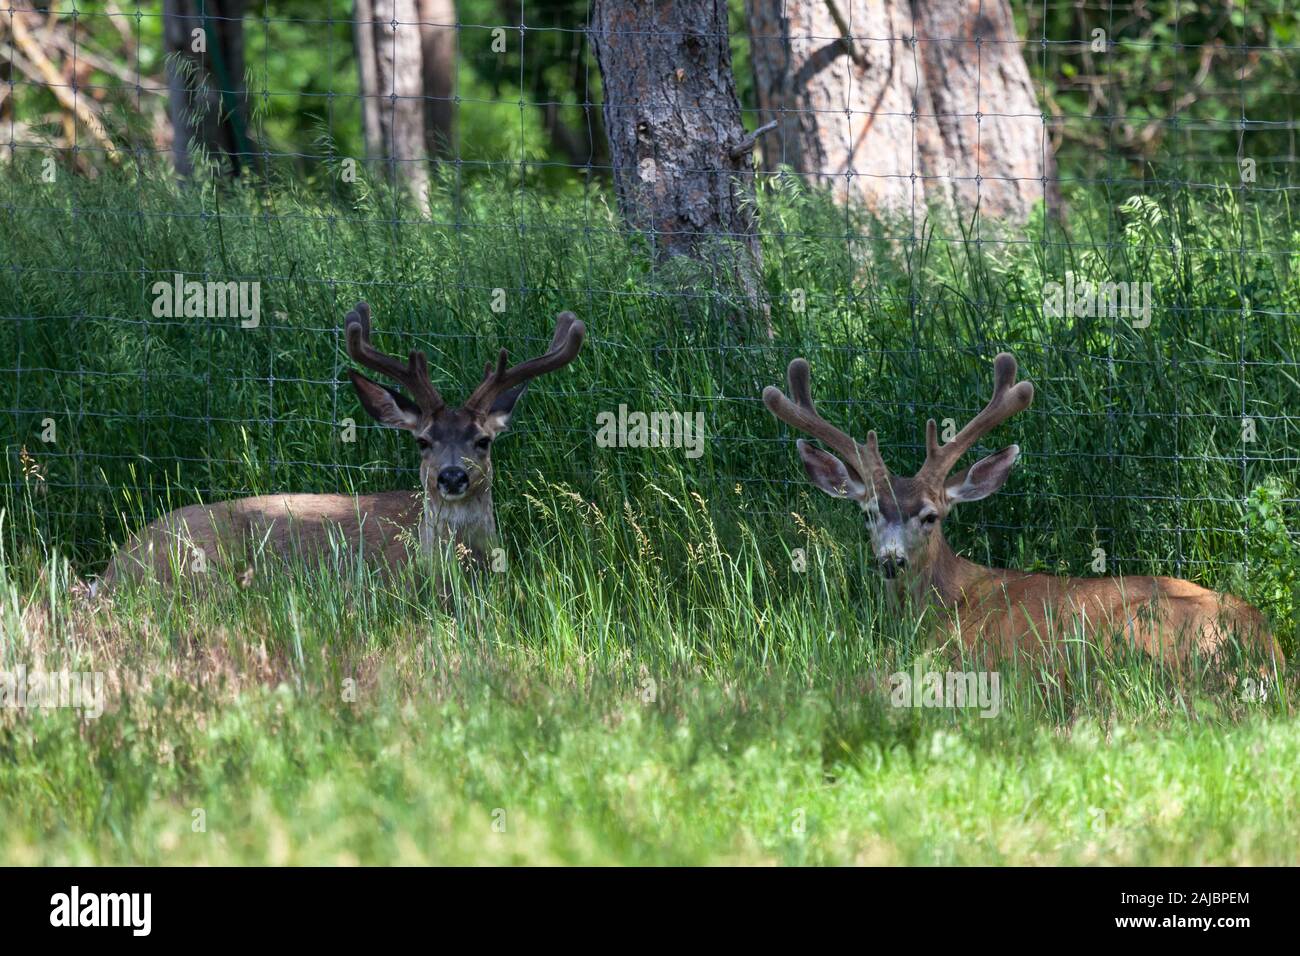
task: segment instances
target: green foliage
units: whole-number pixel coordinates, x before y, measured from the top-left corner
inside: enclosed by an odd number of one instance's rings
[[[1018,243],[968,242],[937,224],[911,247],[877,237],[898,234],[783,178],[760,194],[767,289],[776,339],[763,340],[737,291],[713,287],[707,274],[661,269],[625,234],[602,194],[520,197],[511,172],[491,180],[442,182],[424,222],[365,179],[330,200],[287,180],[262,189],[179,190],[165,175],[43,182],[34,161],[4,180],[10,227],[0,243],[0,312],[0,351],[16,358],[0,379],[11,524],[63,545],[89,570],[141,519],[202,495],[414,486],[413,455],[403,435],[363,426],[354,445],[337,441],[340,420],[361,414],[344,380],[339,318],[359,297],[372,301],[380,340],[396,350],[422,345],[447,393],[463,395],[494,346],[518,353],[545,344],[555,312],[573,307],[593,333],[579,363],[532,390],[498,462],[505,527],[520,504],[517,480],[537,474],[568,482],[609,514],[667,475],[713,502],[725,537],[743,507],[773,516],[763,540],[773,549],[795,533],[791,509],[825,521],[848,541],[861,535],[853,514],[805,487],[784,432],[757,399],[796,353],[810,357],[823,401],[856,431],[875,427],[895,468],[913,468],[924,418],[960,417],[988,392],[988,355],[1009,347],[1038,388],[1037,404],[993,440],[1022,444],[1023,461],[1004,493],[953,518],[950,536],[982,560],[1084,574],[1099,546],[1113,571],[1186,574],[1207,585],[1222,585],[1244,549],[1240,490],[1285,474],[1297,435],[1300,282],[1288,258],[1271,252],[1298,230],[1280,193],[1251,194],[1244,209],[1236,192],[1147,194],[1117,210],[1093,193],[1072,196],[1071,238],[1047,223]],[[592,443],[594,414],[619,404],[703,411],[710,439],[704,457],[688,465],[661,450],[603,452]],[[154,318],[150,288],[177,274],[261,281],[262,326],[249,332],[235,322]],[[1104,315],[1043,317],[1043,284],[1076,280],[1151,283],[1151,327]],[[39,494],[19,455],[24,447],[41,479]],[[47,416],[58,423],[58,442],[40,441]],[[497,288],[507,292],[505,312],[490,309]],[[1242,417],[1255,422],[1254,441],[1243,440]]]
[[[685,685],[667,706],[645,706],[633,694],[560,692],[485,683],[477,693],[442,699],[333,705],[285,686],[249,692],[218,706],[202,692],[169,688],[86,729],[69,715],[36,716],[0,732],[0,860],[12,865],[492,865],[907,864],[920,865],[1295,865],[1300,772],[1300,738],[1293,723],[1254,721],[1236,727],[1184,724],[1166,730],[1079,722],[1067,732],[1045,727],[943,728],[926,716],[873,724],[861,703],[804,690],[735,692]],[[865,729],[851,762],[834,756],[844,725]],[[204,830],[195,831],[195,809],[204,811]]]
[[[744,542],[729,546],[717,538],[711,503],[660,488],[671,514],[656,517],[652,490],[608,514],[566,486],[530,481],[516,523],[532,526],[545,548],[510,552],[510,569],[458,590],[450,610],[417,598],[406,582],[382,582],[350,567],[257,568],[254,587],[217,586],[199,596],[150,587],[88,602],[71,591],[62,559],[0,548],[0,672],[20,666],[104,672],[109,685],[104,715],[84,723],[72,712],[0,710],[0,860],[10,863],[251,864],[581,863],[1294,864],[1300,815],[1300,740],[1284,687],[1264,701],[1195,681],[1175,686],[1140,662],[1093,662],[1064,681],[1015,668],[1001,671],[999,710],[891,707],[891,675],[914,668],[981,670],[977,658],[935,654],[860,576],[856,551],[816,525],[805,525],[806,569],[758,556],[770,516],[751,513]]]
[[[1013,5],[1026,47],[1026,57],[1053,125],[1063,167],[1093,174],[1145,175],[1149,163],[1170,171],[1187,159],[1203,165],[1221,164],[1225,178],[1241,156],[1258,160],[1260,177],[1289,177],[1295,149],[1288,124],[1276,121],[1292,118],[1300,65],[1293,39],[1300,33],[1300,9],[1288,0],[1227,4],[1206,0],[1141,0],[1135,3],[1058,3]]]
[[[1193,168],[1217,167],[1216,180],[1236,179],[1238,157],[1256,159],[1258,182],[1289,181],[1295,157],[1289,125],[1300,69],[1294,41],[1300,34],[1300,10],[1286,0],[1227,5],[1206,0],[1146,0],[1134,4],[1012,3],[1026,55],[1066,177],[1122,179],[1189,174]],[[576,0],[539,0],[523,4],[493,0],[459,0],[456,90],[461,176],[491,176],[500,164],[512,165],[531,186],[556,187],[588,179],[588,160],[602,177],[608,158],[601,117],[599,72],[585,35],[587,4]],[[251,6],[245,21],[247,84],[254,110],[253,133],[280,168],[315,177],[338,156],[363,156],[350,0],[271,0]],[[55,4],[65,22],[73,22],[86,55],[77,62],[79,84],[105,113],[105,120],[118,142],[154,150],[156,127],[165,126],[161,6],[158,0],[136,4],[128,12],[98,0]],[[22,142],[61,144],[64,131],[53,92],[23,78],[4,107],[19,119]],[[750,126],[757,114],[744,3],[730,0],[731,45],[736,85]],[[493,50],[493,28],[506,25],[504,53]],[[1100,50],[1093,50],[1097,30],[1103,31]]]
[[[621,227],[605,195],[520,191],[514,172],[439,181],[427,220],[366,179],[323,195],[295,180],[184,188],[159,169],[45,183],[28,157],[1,179],[0,394],[5,460],[0,497],[0,671],[39,664],[112,674],[110,711],[97,721],[0,709],[0,859],[16,862],[522,862],[1295,863],[1298,737],[1288,682],[1258,701],[1197,678],[1177,687],[1143,661],[1083,662],[1064,682],[1028,671],[1006,673],[1004,715],[888,707],[888,674],[944,660],[884,600],[866,564],[860,517],[805,484],[788,434],[757,399],[797,353],[811,358],[820,408],[850,430],[878,429],[888,461],[901,471],[917,465],[924,419],[968,416],[988,395],[990,354],[1009,347],[1038,389],[1034,406],[990,440],[1022,445],[1024,458],[1004,492],[949,519],[950,539],[976,560],[1085,575],[1099,546],[1113,571],[1171,573],[1222,586],[1246,552],[1253,586],[1294,579],[1294,547],[1283,526],[1297,433],[1300,280],[1284,250],[1300,229],[1283,194],[1233,190],[1071,195],[1070,234],[1042,221],[1002,244],[984,223],[978,243],[935,221],[917,239],[779,177],[759,194],[773,341],[739,295],[698,270],[660,268]],[[148,588],[102,603],[75,594],[74,577],[97,572],[117,541],[165,509],[197,499],[265,491],[344,491],[416,486],[409,439],[366,424],[345,379],[340,317],[361,296],[374,305],[376,343],[395,352],[421,346],[446,396],[463,397],[499,344],[518,355],[545,347],[556,311],[572,307],[589,324],[589,340],[574,365],[535,384],[493,458],[508,572],[462,588],[450,610],[340,562],[284,574],[258,567],[254,586],[194,597]],[[706,453],[595,447],[594,415],[620,405],[705,413]],[[153,315],[151,287],[174,276],[261,281],[262,324]],[[1152,283],[1152,325],[1104,315],[1044,316],[1043,283],[1075,278]],[[361,422],[355,444],[338,440],[345,417]],[[207,833],[191,830],[194,807],[207,809]]]
[[[1295,494],[1280,478],[1272,478],[1252,489],[1246,503],[1248,538],[1248,564],[1242,592],[1270,618],[1289,657],[1296,655],[1300,634],[1300,548],[1288,527],[1287,512],[1295,509]]]

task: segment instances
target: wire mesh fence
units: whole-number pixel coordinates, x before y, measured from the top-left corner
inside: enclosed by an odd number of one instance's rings
[[[571,307],[591,328],[585,359],[519,419],[510,468],[583,488],[659,477],[665,462],[648,453],[615,456],[596,444],[598,412],[663,409],[704,416],[707,455],[673,458],[688,485],[755,520],[786,521],[807,491],[789,438],[758,401],[797,353],[810,357],[821,412],[858,433],[874,427],[899,471],[918,460],[925,417],[960,425],[984,403],[995,351],[1015,351],[1040,400],[1006,435],[1025,447],[1025,479],[979,520],[994,556],[1016,560],[1016,535],[1032,530],[1048,543],[1038,562],[1083,573],[1097,548],[1120,570],[1159,562],[1180,575],[1249,558],[1245,509],[1253,490],[1275,480],[1294,512],[1300,401],[1300,284],[1292,264],[1300,239],[1294,212],[1300,14],[1293,3],[850,3],[653,4],[649,22],[617,5],[581,2],[51,3],[0,0],[0,130],[7,240],[0,289],[0,381],[10,509],[27,508],[52,537],[101,558],[123,509],[148,519],[177,502],[273,491],[415,486],[414,454],[367,423],[344,380],[341,313],[359,297],[375,304],[377,333],[397,352],[425,347],[437,381],[461,393],[500,343],[517,354],[544,349],[554,312]],[[745,135],[721,143],[734,163],[690,165],[655,125],[619,71],[646,62],[666,33],[681,62],[653,82],[690,86],[710,63]],[[737,200],[732,220],[666,230],[642,204],[664,184],[694,175],[707,195]],[[691,95],[671,108],[698,137],[716,136],[727,106]],[[701,19],[657,30],[677,7],[696,7]],[[751,253],[758,260],[751,283],[734,273]],[[722,239],[722,254],[695,247],[692,238]],[[360,429],[355,443],[338,438],[349,420]],[[659,254],[680,239],[692,254]]]

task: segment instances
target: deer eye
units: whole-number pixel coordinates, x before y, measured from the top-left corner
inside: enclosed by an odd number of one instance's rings
[[[931,526],[938,520],[938,516],[936,512],[930,512],[922,516],[921,523],[925,526]]]
[[[417,446],[422,450],[427,450],[431,448],[431,443],[427,438],[421,437],[417,437]]]
[[[486,451],[490,446],[492,440],[490,436],[485,435],[477,439],[474,443],[475,448],[481,451]]]

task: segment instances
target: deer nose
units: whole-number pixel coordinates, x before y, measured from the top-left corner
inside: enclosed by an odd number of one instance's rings
[[[469,482],[469,475],[462,467],[450,466],[440,470],[437,479],[438,488],[444,495],[460,495],[467,489]]]
[[[895,578],[897,574],[905,569],[907,564],[906,557],[901,557],[889,556],[880,559],[881,572],[887,579],[891,579]]]

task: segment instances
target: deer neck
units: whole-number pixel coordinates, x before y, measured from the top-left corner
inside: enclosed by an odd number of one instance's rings
[[[450,546],[467,551],[479,563],[486,562],[497,538],[491,489],[466,499],[449,502],[436,493],[424,493],[419,532],[421,551],[427,555],[440,554]]]
[[[998,575],[997,571],[961,557],[954,552],[939,527],[930,537],[924,565],[906,582],[898,578],[899,596],[908,596],[919,605],[933,601],[948,609],[955,608],[980,591]]]

